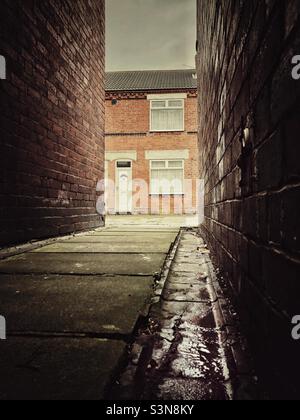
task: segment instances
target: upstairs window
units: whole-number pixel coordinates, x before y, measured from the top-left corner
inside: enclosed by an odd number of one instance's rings
[[[153,132],[181,131],[184,131],[184,100],[180,99],[172,99],[168,100],[151,100],[151,125],[150,130]]]

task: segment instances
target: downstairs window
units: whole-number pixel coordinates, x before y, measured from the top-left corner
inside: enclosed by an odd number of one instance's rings
[[[152,195],[184,195],[184,160],[156,160],[150,162],[150,170],[151,188],[150,190]]]

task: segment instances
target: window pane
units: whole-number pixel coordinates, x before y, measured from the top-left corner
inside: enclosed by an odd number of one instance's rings
[[[152,170],[151,173],[151,193],[154,194],[159,194],[160,192],[159,184],[160,180],[160,171],[154,170]]]
[[[162,110],[152,110],[152,129],[157,130],[165,130],[167,126],[167,115],[168,111]]]
[[[167,121],[168,129],[171,130],[179,130],[183,129],[183,110],[169,110],[168,113],[168,123]]]
[[[180,110],[169,110],[152,110],[152,129],[156,131],[174,131],[178,130],[179,131],[183,130],[183,110],[179,109]]]
[[[151,106],[152,104],[152,108],[166,108],[166,101],[152,101]]]
[[[183,194],[183,184],[184,174],[182,169],[176,170],[151,170],[151,194]]]
[[[117,167],[120,168],[131,168],[131,162],[117,162]]]
[[[167,175],[168,187],[166,184],[167,190],[168,194],[179,194],[183,192],[183,171],[181,170],[168,170],[166,175]]]
[[[181,161],[169,161],[168,163],[168,167],[171,168],[181,168],[179,169],[183,168],[183,162]]]
[[[171,108],[182,108],[183,106],[183,101],[181,100],[169,100],[168,102],[168,106]]]
[[[166,168],[166,161],[153,161],[152,160],[151,165],[153,169],[157,169]]]

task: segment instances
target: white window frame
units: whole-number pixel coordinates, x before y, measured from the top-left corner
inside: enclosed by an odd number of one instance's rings
[[[150,168],[150,195],[155,196],[161,196],[159,195],[166,196],[184,196],[185,194],[185,164],[185,160],[181,159],[152,159],[154,160],[150,160],[149,164]],[[155,170],[160,170],[164,171],[173,170],[177,170],[175,169],[182,170],[183,175],[182,190],[181,192],[172,193],[166,192],[161,193],[153,192],[152,189],[152,171]],[[165,162],[166,164],[165,168],[153,168],[152,164],[154,163],[152,162]],[[183,167],[179,168],[175,168],[169,167],[169,162],[175,162],[181,162]]]
[[[178,97],[178,98],[174,97],[170,98],[162,98],[156,97],[158,98],[152,99],[150,101],[150,132],[156,133],[157,132],[184,132],[185,130],[185,100],[182,98]],[[155,110],[169,110],[167,109],[174,110],[179,110],[179,109],[183,111],[182,120],[182,128],[174,129],[168,129],[162,130],[154,129],[152,123],[152,111]],[[169,102],[173,102],[171,101],[179,101],[182,103],[182,107],[169,107]],[[165,102],[167,106],[161,108],[157,107],[153,107],[153,102]]]

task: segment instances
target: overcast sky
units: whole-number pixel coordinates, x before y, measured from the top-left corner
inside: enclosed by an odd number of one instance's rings
[[[195,68],[196,19],[196,0],[106,0],[106,71],[176,69]]]

